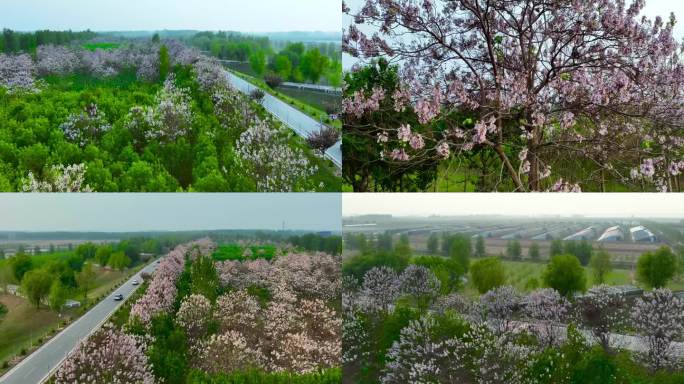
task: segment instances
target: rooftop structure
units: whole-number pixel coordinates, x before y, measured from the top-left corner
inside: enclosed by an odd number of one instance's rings
[[[620,227],[621,226],[614,226],[606,229],[601,236],[596,240],[599,242],[609,242],[624,241],[624,235]]]
[[[630,228],[630,234],[632,241],[637,242],[649,242],[653,243],[657,241],[655,234],[654,234],[644,226],[638,226]]]
[[[596,228],[592,226],[591,226],[564,238],[563,240],[565,241],[576,240],[589,240],[593,239],[596,235]]]

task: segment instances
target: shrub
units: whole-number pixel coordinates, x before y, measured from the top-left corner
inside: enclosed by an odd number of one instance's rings
[[[251,99],[259,103],[261,103],[263,100],[265,96],[265,92],[263,90],[259,89],[255,89],[251,91],[250,96]]]
[[[563,296],[570,297],[576,292],[584,291],[586,287],[586,278],[584,274],[584,270],[580,264],[579,259],[573,255],[557,255],[552,257],[543,274],[543,279],[546,286],[553,288],[560,292]]]
[[[328,148],[335,144],[339,139],[340,134],[334,127],[328,126],[323,126],[318,132],[314,132],[309,135],[306,140],[309,146],[317,150],[323,151]]]
[[[473,285],[477,288],[478,292],[482,294],[494,288],[504,285],[506,280],[505,271],[503,265],[499,259],[495,257],[481,259],[473,263],[470,269],[470,274],[472,279]]]
[[[270,73],[272,74],[267,74],[264,78],[265,83],[272,89],[274,89],[278,87],[282,84],[283,81],[281,77],[275,74]]]

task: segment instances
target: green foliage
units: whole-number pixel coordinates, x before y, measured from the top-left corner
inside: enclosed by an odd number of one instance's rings
[[[473,284],[477,289],[480,294],[482,294],[494,288],[504,285],[506,282],[506,276],[504,267],[499,258],[493,257],[479,259],[471,265],[470,274]]]
[[[21,284],[22,291],[26,296],[30,302],[39,309],[41,302],[49,295],[53,279],[50,273],[41,269],[35,269],[27,272],[23,277]]]
[[[152,107],[161,84],[138,81],[135,70],[122,70],[118,75],[106,78],[98,78],[82,73],[76,73],[63,76],[48,76],[44,77],[45,87],[38,93],[0,95],[3,101],[0,105],[0,190],[18,191],[30,171],[39,179],[44,178],[54,165],[86,164],[85,183],[97,192],[144,192],[207,191],[248,191],[257,188],[245,173],[235,153],[235,143],[246,126],[240,124],[224,126],[215,115],[210,94],[201,91],[190,68],[178,66],[167,70],[176,73],[176,86],[189,89],[191,98],[192,125],[188,134],[176,141],[167,143],[156,140],[148,140],[142,135],[127,129],[128,115],[133,106]],[[112,128],[91,140],[87,145],[81,146],[67,138],[59,127],[73,115],[82,113],[91,103],[96,105]],[[339,190],[340,180],[328,164],[317,158],[303,141],[293,139],[290,145],[302,149],[309,161],[318,166],[318,173],[302,181],[299,189],[312,189]],[[255,106],[257,115],[263,119],[268,112]]]
[[[273,69],[280,77],[284,79],[288,79],[292,72],[292,63],[287,55],[279,54],[273,60]]]
[[[507,244],[507,249],[506,253],[508,257],[515,261],[516,261],[520,260],[522,252],[520,243],[516,240],[510,240]]]
[[[476,238],[475,251],[474,256],[477,257],[482,257],[486,256],[486,252],[484,238],[481,236],[477,236]]]
[[[88,260],[91,259],[97,255],[98,247],[94,244],[90,242],[86,242],[88,243],[83,243],[78,245],[75,250],[75,253],[84,260]],[[106,263],[106,259],[100,264],[103,265]],[[108,259],[108,254],[107,257]]]
[[[20,252],[10,259],[9,264],[11,270],[13,275],[17,281],[21,281],[26,273],[32,269],[32,264],[30,256],[22,252]]]
[[[84,298],[87,298],[88,292],[92,287],[96,278],[96,274],[91,263],[86,263],[81,270],[75,277],[78,288],[83,292]]]
[[[593,249],[591,245],[586,240],[582,240],[578,243],[574,241],[568,241],[564,242],[563,250],[565,254],[570,254],[575,255],[583,266],[585,266],[589,264],[592,255]]]
[[[266,60],[264,52],[260,51],[257,51],[252,53],[249,57],[250,66],[252,70],[259,76],[263,76],[265,72],[266,68]]]
[[[378,251],[382,251],[391,252],[393,249],[393,243],[392,234],[388,232],[383,233],[377,236],[376,244],[376,248]]]
[[[163,81],[168,76],[170,69],[170,61],[168,48],[165,45],[161,45],[159,52],[159,79]]]
[[[531,242],[530,246],[528,251],[530,259],[534,261],[539,261],[540,259],[540,252],[539,245],[535,242]]]
[[[7,314],[8,312],[7,306],[2,303],[0,303],[0,320],[1,320],[3,316]]]
[[[346,243],[345,249],[362,251],[360,253],[365,253],[370,251],[372,247],[365,235],[362,233],[357,234],[348,232],[349,233],[345,233]]]
[[[406,258],[410,258],[412,253],[412,252],[408,235],[402,234],[400,237],[399,242],[395,245],[394,250],[395,254],[399,257]]]
[[[307,251],[319,251],[334,255],[339,255],[342,251],[342,238],[339,236],[325,236],[313,233],[300,236],[293,236],[288,238],[288,242],[297,247],[299,247]]]
[[[314,48],[307,51],[302,57],[299,69],[304,77],[314,83],[318,82],[321,76],[327,68],[329,64],[329,59],[321,54],[319,50]]]
[[[217,249],[212,256],[213,259],[218,261],[231,260],[254,260],[260,258],[270,260],[276,255],[276,247],[272,245],[255,245],[244,247],[237,244],[222,244]],[[249,252],[245,251],[249,250]]]
[[[66,302],[68,294],[68,292],[59,280],[54,280],[50,288],[49,295],[49,305],[51,309],[55,311],[59,311]]]
[[[360,280],[362,279],[366,272],[374,267],[386,266],[400,272],[404,270],[409,262],[409,257],[401,257],[391,252],[386,252],[378,251],[378,252],[356,255],[345,260],[342,265],[342,271],[344,276],[353,276]]]
[[[186,352],[188,348],[185,331],[175,324],[171,315],[167,314],[161,314],[153,317],[150,329],[150,334],[154,339],[148,350],[147,354],[155,376],[170,384],[185,384],[188,365]]]
[[[212,302],[216,299],[220,292],[220,285],[217,271],[216,270],[212,258],[208,256],[199,256],[192,262],[190,275],[191,283],[191,294],[201,294]]]
[[[0,41],[0,52],[9,53],[23,52],[34,53],[38,45],[49,44],[58,45],[63,44],[67,44],[73,41],[82,40],[88,40],[97,36],[97,34],[89,30],[81,32],[65,31],[57,31],[43,30],[32,32],[18,32],[8,29],[4,29]]]
[[[131,259],[127,256],[125,252],[119,251],[111,254],[107,263],[111,267],[118,270],[122,271],[131,265]]]
[[[90,51],[95,51],[99,49],[102,50],[109,50],[117,48],[121,45],[117,43],[105,42],[100,42],[98,43],[87,43],[82,45],[83,48]]]
[[[575,255],[557,255],[552,257],[543,274],[544,284],[548,287],[555,288],[562,296],[570,297],[576,292],[583,292],[586,288],[586,278],[582,267],[578,259]]]
[[[411,259],[411,263],[430,269],[441,282],[440,291],[443,295],[458,290],[461,285],[461,278],[465,272],[461,264],[454,259],[437,256],[422,256]]]
[[[571,382],[579,384],[609,384],[617,382],[618,368],[612,358],[608,355],[599,347],[594,347],[587,353],[579,363],[574,366],[574,370]]]
[[[563,254],[563,243],[561,239],[553,239],[550,245],[550,257],[552,256],[559,255]]]
[[[612,267],[610,254],[602,249],[597,252],[593,254],[590,263],[590,267],[592,271],[593,275],[593,280],[594,284],[603,284],[605,281],[605,276],[612,271]]]
[[[458,234],[450,237],[450,241],[449,256],[451,258],[460,264],[465,272],[468,272],[472,248],[469,236]]]
[[[664,246],[653,252],[648,252],[641,255],[637,262],[637,276],[638,280],[652,288],[661,288],[667,285],[667,282],[673,277],[676,272],[677,262],[675,255],[670,248]]]
[[[112,256],[112,247],[109,245],[104,245],[97,247],[94,258],[97,263],[102,266],[107,265],[107,264],[110,259],[111,254]]]
[[[190,384],[260,384],[264,383],[277,384],[338,384],[342,382],[342,371],[338,368],[332,368],[318,372],[303,374],[297,374],[286,372],[282,372],[270,373],[257,370],[253,370],[242,372],[220,373],[222,374],[211,375],[198,370],[192,370],[188,376],[187,383]]]
[[[434,233],[431,233],[427,241],[427,248],[429,252],[429,253],[433,254],[437,254],[437,253],[439,249],[439,238],[437,234],[437,233],[432,232]]]
[[[378,154],[385,149],[376,139],[376,132],[378,128],[396,129],[396,122],[400,121],[410,124],[413,132],[425,134],[428,130],[420,124],[412,109],[408,108],[402,112],[395,112],[391,97],[386,97],[381,103],[380,110],[393,111],[389,116],[379,112],[364,117],[353,125],[345,125],[342,140],[342,154],[344,159],[342,173],[343,179],[355,191],[393,192],[400,191],[412,192],[425,190],[434,180],[437,174],[439,161],[426,159],[420,162],[400,163],[380,160]],[[392,95],[399,87],[398,66],[389,64],[386,60],[382,59],[369,66],[365,66],[361,70],[347,72],[345,76],[345,88],[342,97],[351,97],[356,92],[362,92],[368,97],[376,87],[383,88],[386,95]]]

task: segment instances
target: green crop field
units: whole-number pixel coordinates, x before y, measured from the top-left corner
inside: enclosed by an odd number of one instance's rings
[[[87,43],[82,45],[82,47],[88,50],[93,51],[98,50],[96,49],[108,50],[117,48],[121,45],[117,43],[102,42],[100,43]]]
[[[248,259],[252,260],[260,258],[271,260],[276,255],[277,247],[270,245],[256,245],[245,247],[235,244],[223,244],[214,252],[213,257],[214,260],[222,261],[229,260],[243,260]],[[244,254],[248,248],[251,252],[251,256],[246,258]]]

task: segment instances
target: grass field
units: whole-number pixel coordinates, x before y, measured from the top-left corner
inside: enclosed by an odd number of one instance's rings
[[[63,311],[61,315],[44,307],[37,309],[32,305],[25,298],[8,294],[0,294],[0,301],[8,307],[8,313],[0,321],[0,364],[10,358],[19,354],[23,349],[29,351],[31,347],[40,344],[51,331],[58,328],[61,320],[78,318],[83,312],[82,308]],[[105,294],[130,274],[131,270],[122,272],[109,270],[104,268],[95,267],[96,277],[93,289],[87,294],[90,300]],[[73,294],[70,298],[83,302],[82,294]],[[0,374],[5,370],[1,367]],[[135,270],[143,267],[139,266]]]
[[[521,261],[517,262],[513,261],[502,261],[506,270],[507,280],[507,284],[511,285],[522,292],[528,292],[535,288],[530,285],[530,280],[536,279],[539,285],[543,285],[543,280],[542,276],[543,272],[546,267],[546,263],[540,263]],[[611,285],[623,285],[628,284],[638,286],[645,289],[636,279],[634,271],[625,269],[613,269],[613,271],[607,275],[605,283]],[[587,288],[596,285],[590,269],[585,267],[585,274],[587,281]],[[675,280],[668,285],[668,288],[675,290],[680,290],[684,289],[684,281],[680,280]],[[476,289],[469,283],[465,288],[466,293],[473,295],[477,294]],[[478,259],[473,259],[472,262]]]
[[[87,43],[82,45],[82,47],[88,50],[93,51],[97,50],[98,49],[107,50],[114,49],[118,48],[121,45],[117,43],[104,42],[100,42],[102,43]]]
[[[244,247],[236,244],[224,244],[219,246],[212,256],[214,260],[224,261],[225,260],[244,260],[246,259],[243,255],[247,247]],[[252,259],[251,260],[259,258],[270,260],[275,256],[277,250],[275,246],[269,245],[256,245],[248,247],[251,250],[252,256],[247,259]]]

